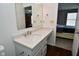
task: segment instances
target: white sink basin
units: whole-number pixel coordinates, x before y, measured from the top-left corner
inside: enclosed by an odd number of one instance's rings
[[[22,44],[28,47],[34,48],[33,47],[38,44],[38,42],[42,41],[40,40],[40,36],[35,34],[32,35],[29,35],[25,37],[26,36],[23,36],[17,37],[15,41],[17,41],[17,42]]]

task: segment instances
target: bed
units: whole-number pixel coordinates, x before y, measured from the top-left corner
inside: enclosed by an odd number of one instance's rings
[[[62,38],[71,39],[75,38],[74,37],[75,28],[72,26],[59,25],[57,25],[57,32],[56,36]]]

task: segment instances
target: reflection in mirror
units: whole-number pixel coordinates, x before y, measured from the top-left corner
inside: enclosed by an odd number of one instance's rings
[[[32,27],[32,22],[31,24],[32,17],[31,19],[32,13],[32,6],[26,6],[25,8],[24,6],[25,18],[25,27],[27,28]]]

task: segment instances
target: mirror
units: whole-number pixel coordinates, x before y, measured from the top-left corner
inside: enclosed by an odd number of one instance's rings
[[[25,5],[24,3],[24,7],[25,19],[25,28],[33,27],[32,26],[32,22],[31,24],[32,16],[32,7],[29,3],[29,5]]]
[[[24,29],[27,28],[32,27],[32,4],[28,3],[17,3],[15,4],[16,10],[16,21],[18,30]]]
[[[38,4],[28,3],[16,3],[16,14],[17,26],[18,30],[24,29],[27,28],[33,27],[37,28],[42,26],[43,22],[42,20],[43,18],[43,5],[42,4]]]

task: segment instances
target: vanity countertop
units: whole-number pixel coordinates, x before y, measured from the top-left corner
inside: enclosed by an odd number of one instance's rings
[[[13,40],[16,42],[22,45],[31,49],[32,49],[38,44],[45,38],[53,31],[51,28],[43,28],[39,29],[31,33],[31,35],[27,35],[26,37],[21,35],[22,36],[18,36]]]

